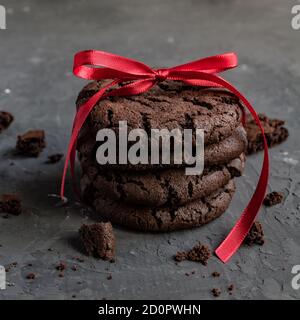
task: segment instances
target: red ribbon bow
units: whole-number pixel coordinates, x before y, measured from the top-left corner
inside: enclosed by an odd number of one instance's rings
[[[74,169],[76,150],[76,144],[78,135],[82,126],[93,108],[99,100],[109,96],[123,96],[136,95],[145,92],[155,85],[158,81],[169,80],[178,80],[191,85],[202,86],[223,87],[227,89],[237,96],[249,110],[260,129],[262,133],[264,146],[264,157],[262,169],[256,189],[250,201],[237,222],[226,238],[216,250],[215,253],[223,262],[227,262],[240,246],[252,226],[263,201],[268,183],[269,167],[268,147],[263,128],[256,112],[248,101],[237,89],[224,79],[217,75],[217,73],[233,68],[237,66],[237,57],[235,53],[227,53],[209,57],[191,62],[171,68],[153,69],[143,63],[113,54],[101,51],[88,50],[76,53],[74,60],[73,74],[79,77],[88,80],[114,79],[111,83],[103,87],[86,102],[80,106],[74,120],[72,133],[67,152],[62,179],[61,192],[61,197],[64,198],[64,188],[67,170],[70,161],[71,176],[74,177]],[[111,87],[125,81],[131,81],[130,83],[118,88],[106,91]]]

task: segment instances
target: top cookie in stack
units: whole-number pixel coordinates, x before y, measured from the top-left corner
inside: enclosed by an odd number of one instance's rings
[[[208,222],[221,215],[228,207],[235,190],[233,178],[242,174],[245,159],[244,154],[247,143],[246,133],[241,124],[242,113],[239,100],[226,90],[194,87],[175,82],[162,82],[144,94],[128,97],[114,97],[101,100],[92,111],[80,133],[77,147],[82,168],[81,186],[84,197],[103,217],[117,224],[144,231],[164,231],[195,227]],[[99,144],[96,140],[97,131],[104,128],[113,129],[118,137],[119,121],[127,121],[128,130],[143,129],[148,133],[152,129],[193,129],[193,133],[197,129],[204,129],[204,172],[200,175],[185,175],[186,164],[130,164],[111,164],[99,165],[96,160],[96,151]],[[100,89],[101,84],[93,81],[80,92],[77,102],[77,108]]]

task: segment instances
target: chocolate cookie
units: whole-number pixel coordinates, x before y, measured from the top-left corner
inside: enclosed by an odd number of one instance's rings
[[[271,119],[267,117],[267,116],[263,114],[259,114],[259,118],[263,126],[268,146],[271,147],[284,141],[288,138],[289,134],[288,130],[283,126],[285,121],[277,119]],[[249,116],[245,127],[247,134],[248,142],[247,153],[250,154],[254,153],[258,151],[263,150],[263,140],[261,132],[255,121]]]
[[[243,127],[241,126],[236,129],[232,135],[223,140],[218,143],[209,145],[206,146],[204,152],[204,165],[205,167],[227,163],[234,159],[239,157],[240,154],[244,152],[247,146],[247,140],[246,133]],[[114,170],[151,171],[166,168],[176,168],[186,166],[183,160],[183,165],[173,164],[175,163],[167,164],[139,164],[133,165],[129,163],[127,164],[107,164],[100,166],[104,168]],[[79,159],[83,167],[86,162],[89,163],[96,158],[97,143],[94,136],[91,136],[87,139],[83,139],[78,145]],[[171,155],[171,161],[173,158]]]
[[[209,195],[214,191],[223,187],[235,176],[241,176],[244,166],[244,156],[243,154],[238,158],[233,160],[225,165],[214,166],[205,169],[202,175],[185,175],[185,168],[162,170],[155,172],[119,172],[103,170],[99,166],[92,164],[83,169],[84,172],[81,183],[83,190],[82,190],[84,197],[88,197],[90,190],[89,186],[91,185],[103,195],[107,197],[127,203],[138,204],[152,207],[182,205],[186,203]]]
[[[142,231],[160,232],[177,230],[197,227],[207,223],[218,217],[225,212],[229,205],[235,190],[234,180],[232,180],[223,188],[218,190],[206,197],[189,203],[184,206],[179,206],[171,208],[166,207],[154,208],[139,206],[132,206],[106,198],[105,199],[97,192],[94,193],[94,206],[98,214],[115,224]]]
[[[147,92],[139,95],[127,97],[111,97],[99,101],[92,111],[80,136],[89,135],[91,130],[95,135],[99,129],[110,128],[114,130],[118,134],[119,121],[127,120],[128,130],[139,128],[145,130],[148,134],[151,129],[166,129],[171,130],[177,128],[182,129],[204,129],[205,135],[205,144],[217,143],[227,137],[229,137],[240,124],[241,120],[241,105],[239,99],[231,93],[223,89],[194,87],[185,85],[180,82],[163,82],[158,84]],[[101,82],[92,82],[85,87],[80,93],[77,100],[77,107],[99,90]]]

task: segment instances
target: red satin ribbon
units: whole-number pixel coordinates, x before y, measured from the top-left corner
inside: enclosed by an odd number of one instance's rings
[[[64,188],[67,170],[69,162],[72,176],[74,178],[74,169],[77,138],[81,128],[91,111],[100,99],[110,96],[127,96],[140,94],[148,90],[155,85],[158,81],[169,80],[178,80],[191,85],[201,86],[224,87],[236,95],[250,112],[262,132],[264,147],[264,158],[261,172],[256,189],[250,201],[237,222],[226,238],[216,250],[215,253],[223,262],[227,262],[240,246],[251,227],[257,215],[263,201],[268,183],[269,167],[268,147],[263,128],[256,112],[248,101],[237,89],[224,79],[216,74],[235,67],[238,65],[236,53],[229,53],[208,57],[171,68],[153,69],[143,63],[113,54],[101,51],[88,50],[77,53],[74,58],[74,62],[73,73],[78,77],[88,80],[93,80],[114,79],[111,83],[103,87],[86,102],[80,106],[74,120],[72,133],[67,152],[64,168],[61,187],[61,196],[64,200]],[[119,83],[125,81],[131,81],[129,84],[115,89],[107,90]]]

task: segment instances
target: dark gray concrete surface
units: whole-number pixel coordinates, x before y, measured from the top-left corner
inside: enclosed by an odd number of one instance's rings
[[[297,1],[268,0],[236,1],[198,0],[174,1],[68,0],[64,1],[2,0],[7,10],[7,30],[0,30],[0,109],[11,111],[16,119],[12,126],[0,135],[0,193],[17,191],[22,194],[25,210],[21,216],[7,219],[0,218],[0,265],[7,265],[15,261],[19,264],[7,273],[8,288],[0,291],[0,299],[71,299],[75,293],[77,299],[99,299],[103,298],[126,299],[212,299],[211,288],[222,288],[220,299],[300,299],[300,292],[291,288],[291,266],[300,263],[299,209],[300,205],[299,130],[300,102],[300,32],[291,28],[291,8]],[[143,60],[152,66],[170,66],[200,57],[234,50],[239,54],[240,67],[225,74],[225,78],[233,82],[249,99],[259,112],[265,112],[270,116],[286,119],[290,134],[288,141],[270,151],[271,165],[270,190],[282,190],[285,194],[284,204],[271,208],[261,208],[260,219],[265,228],[266,244],[262,247],[242,247],[227,265],[223,264],[215,257],[210,260],[207,267],[186,261],[176,266],[172,257],[177,250],[191,248],[198,240],[215,248],[228,232],[247,203],[255,186],[262,161],[262,153],[249,157],[245,175],[238,179],[238,189],[230,207],[222,217],[206,226],[195,230],[154,235],[115,229],[117,241],[117,259],[115,265],[86,256],[77,250],[77,230],[81,224],[91,222],[86,209],[75,202],[69,186],[67,194],[72,199],[69,206],[64,208],[55,207],[56,200],[47,195],[58,194],[62,164],[44,165],[47,155],[56,152],[65,152],[71,126],[76,95],[85,82],[71,75],[73,54],[77,51],[90,48],[101,49]],[[44,128],[47,135],[47,148],[38,159],[17,158],[12,153],[17,135],[31,128]],[[62,279],[54,268],[60,260],[66,262],[68,267]],[[232,282],[236,288],[232,296],[227,295],[226,289]],[[34,281],[26,280],[26,274],[32,271],[38,276]],[[213,270],[222,273],[218,279],[210,277]],[[85,262],[74,261],[73,256],[84,256]],[[187,277],[184,273],[196,270],[194,275]],[[78,272],[69,268],[74,264],[78,265]],[[106,279],[108,273],[112,273],[112,280]]]

